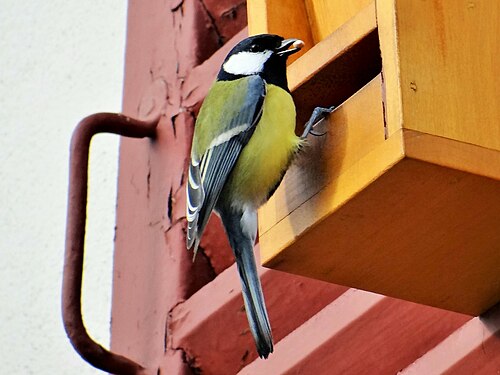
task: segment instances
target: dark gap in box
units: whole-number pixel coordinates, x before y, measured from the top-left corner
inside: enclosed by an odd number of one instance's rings
[[[292,95],[294,98],[297,108],[297,122],[299,127],[307,121],[313,110],[316,106],[329,107],[333,105],[338,107],[352,96],[379,74],[381,73],[382,67],[382,63],[377,29],[376,28],[355,44],[343,51],[337,56],[330,61],[316,74],[307,81],[295,89]]]

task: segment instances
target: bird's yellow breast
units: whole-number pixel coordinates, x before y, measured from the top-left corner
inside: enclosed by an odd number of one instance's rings
[[[269,194],[281,180],[300,144],[301,140],[295,135],[296,117],[295,105],[289,93],[275,85],[268,85],[261,118],[251,138],[240,155],[226,186],[225,190],[231,192],[232,200],[236,203],[250,204],[257,208],[268,199]]]

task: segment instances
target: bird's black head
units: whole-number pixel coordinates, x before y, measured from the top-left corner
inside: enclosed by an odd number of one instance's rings
[[[300,50],[303,46],[303,42],[297,39],[285,39],[281,36],[269,34],[262,34],[246,38],[235,46],[226,57],[222,65],[217,78],[219,80],[231,80],[251,75],[258,74],[269,83],[277,85],[287,90],[286,67],[286,60],[288,56]]]

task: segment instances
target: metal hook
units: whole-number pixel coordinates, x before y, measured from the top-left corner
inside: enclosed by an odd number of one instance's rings
[[[69,181],[68,203],[66,229],[66,241],[62,288],[62,314],[65,330],[72,345],[82,358],[95,367],[107,372],[126,375],[132,375],[145,374],[145,369],[137,363],[125,357],[109,351],[94,341],[89,335],[83,323],[81,307],[81,295],[83,268],[87,197],[88,163],[90,141],[95,134],[102,133],[111,133],[134,138],[155,137],[159,116],[153,120],[145,121],[140,121],[121,114],[109,113],[97,113],[85,118],[78,124],[73,133],[70,150]]]

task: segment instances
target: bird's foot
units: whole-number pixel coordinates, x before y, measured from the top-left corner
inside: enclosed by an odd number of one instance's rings
[[[310,118],[307,122],[305,126],[304,131],[301,137],[304,140],[307,136],[309,134],[316,136],[321,136],[327,133],[326,132],[320,133],[314,131],[314,128],[320,123],[331,113],[332,113],[336,106],[332,106],[328,108],[322,107],[317,107],[314,109]]]

